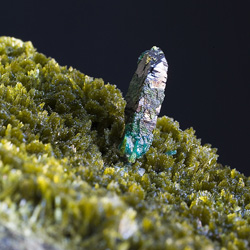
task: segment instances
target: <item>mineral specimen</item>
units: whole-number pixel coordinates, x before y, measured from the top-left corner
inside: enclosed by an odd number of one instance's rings
[[[157,119],[152,145],[145,155],[129,166],[121,159],[117,148],[123,135],[125,102],[120,91],[114,85],[106,84],[102,80],[89,77],[72,68],[62,67],[53,59],[47,57],[35,50],[31,43],[8,37],[0,37],[0,249],[18,249],[9,247],[27,243],[26,249],[33,243],[33,249],[69,249],[73,250],[86,249],[116,249],[121,250],[138,249],[142,250],[157,249],[230,249],[250,249],[250,179],[236,170],[218,163],[216,151],[209,144],[203,145],[196,137],[193,129],[180,130],[178,122],[165,116]]]
[[[130,83],[127,95],[126,96],[127,105],[125,110],[126,120],[125,134],[120,147],[121,152],[126,156],[129,162],[135,162],[136,158],[139,158],[147,152],[153,141],[153,131],[156,125],[157,117],[160,113],[161,105],[164,99],[164,92],[166,84],[168,65],[163,52],[158,47],[154,46],[150,50],[146,51],[139,57],[137,69]]]

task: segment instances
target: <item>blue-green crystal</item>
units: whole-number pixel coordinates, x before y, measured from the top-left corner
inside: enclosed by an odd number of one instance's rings
[[[120,150],[122,154],[126,156],[129,162],[134,163],[137,158],[139,158],[146,153],[151,145],[153,137],[154,136],[148,135],[142,135],[138,132],[138,128],[136,129],[131,127],[131,124],[130,124],[126,126],[125,131],[126,131],[122,142],[120,145]]]
[[[171,156],[171,155],[175,155],[177,152],[177,150],[172,150],[168,151],[164,154]]]

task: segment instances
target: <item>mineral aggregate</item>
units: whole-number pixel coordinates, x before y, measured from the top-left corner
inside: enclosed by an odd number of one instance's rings
[[[8,37],[0,37],[0,224],[25,235],[12,240],[29,239],[28,232],[42,238],[51,245],[41,244],[39,249],[52,249],[60,243],[61,249],[116,249],[120,250],[139,249],[207,249],[250,249],[250,179],[236,170],[218,163],[216,150],[207,144],[202,145],[192,128],[181,130],[177,121],[165,116],[158,118],[151,147],[143,157],[128,165],[123,161],[118,149],[125,127],[124,111],[126,104],[121,93],[115,85],[107,84],[101,79],[92,78],[71,67],[61,67],[55,60],[37,52],[31,43]],[[8,241],[9,230],[0,230],[0,247]]]

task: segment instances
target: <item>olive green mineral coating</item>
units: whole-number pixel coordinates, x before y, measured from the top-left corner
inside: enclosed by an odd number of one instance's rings
[[[50,244],[61,245],[61,249],[116,249],[120,250],[139,249],[250,249],[250,179],[236,170],[218,164],[216,150],[207,145],[201,145],[201,141],[197,139],[192,128],[182,131],[176,121],[165,116],[158,119],[151,147],[145,155],[130,166],[124,164],[117,149],[124,131],[124,116],[125,102],[120,91],[114,85],[106,84],[100,79],[91,78],[72,68],[62,67],[53,59],[47,57],[35,50],[30,42],[25,43],[14,38],[0,37],[0,224],[8,226],[11,230],[25,233],[27,238],[28,232],[48,240]],[[0,229],[0,246],[8,242]],[[168,152],[178,152],[173,155]]]

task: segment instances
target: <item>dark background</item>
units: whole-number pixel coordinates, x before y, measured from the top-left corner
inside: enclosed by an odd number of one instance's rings
[[[218,148],[219,160],[222,164],[230,166],[250,176],[249,153],[250,149],[249,116],[250,103],[249,99],[250,33],[250,18],[247,1],[208,1],[204,0],[174,1],[163,0],[125,1],[108,1],[82,0],[60,1],[1,1],[0,12],[0,35],[6,35],[19,38],[25,41],[31,40],[38,51],[56,59],[62,65],[72,66],[91,76],[100,77],[121,89],[124,95],[127,91],[128,85],[136,68],[137,57],[145,50],[150,49],[153,45],[157,45],[164,51],[169,64],[169,75],[167,84],[166,95],[161,114],[172,117],[179,122],[182,129],[192,126],[203,143],[210,143],[214,147]]]

